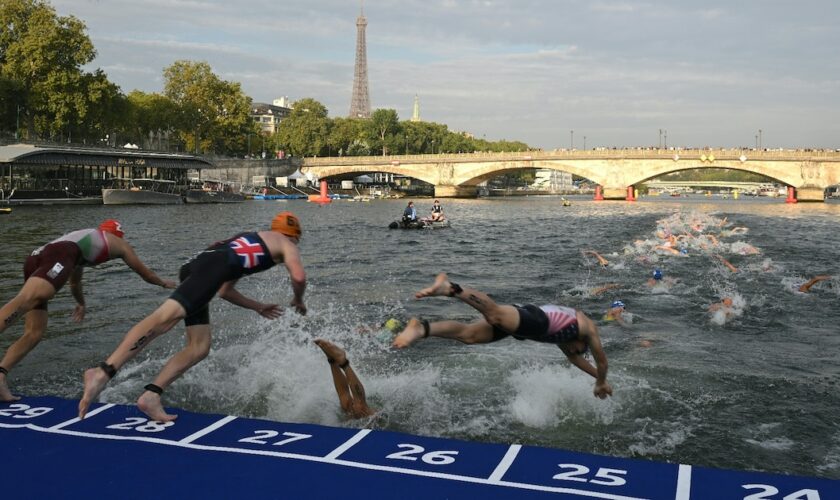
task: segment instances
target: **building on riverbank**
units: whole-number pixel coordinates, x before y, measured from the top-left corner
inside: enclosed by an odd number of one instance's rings
[[[36,203],[40,200],[45,203],[101,201],[102,190],[120,179],[155,179],[186,187],[189,183],[188,172],[214,166],[203,158],[185,154],[154,152],[120,148],[88,148],[57,146],[39,146],[28,144],[0,145],[0,202],[7,204],[24,203]]]

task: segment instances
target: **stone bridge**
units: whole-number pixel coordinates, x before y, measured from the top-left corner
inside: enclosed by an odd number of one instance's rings
[[[760,174],[795,189],[797,199],[801,201],[824,201],[824,192],[827,187],[840,184],[840,151],[828,151],[714,149],[620,149],[616,150],[558,151],[533,151],[518,153],[487,153],[325,158],[304,158],[301,168],[302,172],[325,178],[381,172],[411,177],[435,185],[435,197],[476,197],[478,184],[497,176],[523,169],[556,169],[588,179],[601,187],[605,199],[626,199],[629,190],[648,180],[677,171],[708,168],[725,168]]]

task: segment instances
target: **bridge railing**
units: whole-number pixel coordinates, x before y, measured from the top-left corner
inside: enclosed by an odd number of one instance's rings
[[[659,159],[682,160],[701,160],[713,158],[717,160],[774,160],[803,161],[807,160],[822,161],[840,161],[840,151],[834,150],[763,150],[728,148],[685,149],[681,148],[658,149],[634,148],[625,149],[563,150],[515,152],[487,152],[376,156],[310,157],[303,158],[303,166],[364,165],[372,165],[412,163],[470,162],[503,161],[603,159]]]

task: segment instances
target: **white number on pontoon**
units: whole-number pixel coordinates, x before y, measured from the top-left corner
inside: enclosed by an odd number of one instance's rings
[[[746,484],[741,487],[748,490],[755,489],[764,490],[747,496],[743,500],[774,500],[780,492],[777,488],[769,485],[759,484]],[[808,489],[801,489],[785,496],[780,500],[820,500],[820,496],[818,490]]]
[[[583,482],[608,486],[621,486],[626,484],[626,480],[623,476],[628,472],[624,470],[605,468],[599,468],[592,479],[586,477],[590,471],[588,467],[577,464],[557,464],[562,469],[572,469],[555,475],[554,474],[553,479]]]
[[[148,419],[140,417],[131,417],[125,419],[125,423],[111,425],[106,427],[107,429],[126,430],[134,430],[147,433],[160,432],[166,428],[175,425],[175,422],[165,422],[149,421]]]
[[[268,444],[268,440],[277,436],[281,433],[271,430],[255,430],[255,436],[241,439],[237,442],[258,444],[263,445]],[[283,432],[282,435],[288,438],[272,443],[272,446],[281,446],[296,441],[312,437],[312,435],[289,432]]]
[[[453,463],[457,454],[458,456],[458,451],[433,451],[426,453],[424,448],[420,446],[411,444],[399,444],[398,448],[407,448],[407,450],[390,454],[385,458],[416,461],[417,457],[412,455],[421,455],[420,459],[424,462],[431,465],[447,465]]]
[[[11,416],[12,418],[23,419],[33,418],[41,416],[53,410],[53,408],[45,407],[37,407],[33,408],[25,404],[13,404],[8,407],[0,410],[0,416]],[[17,412],[21,412],[23,413],[13,414]]]

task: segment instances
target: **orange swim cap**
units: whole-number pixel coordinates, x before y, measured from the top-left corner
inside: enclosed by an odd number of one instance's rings
[[[278,232],[292,238],[300,238],[302,231],[299,219],[291,211],[284,211],[275,216],[271,223],[271,230]]]
[[[121,223],[114,219],[107,219],[99,225],[99,229],[105,232],[108,232],[120,238],[124,238],[124,233],[122,230]]]

